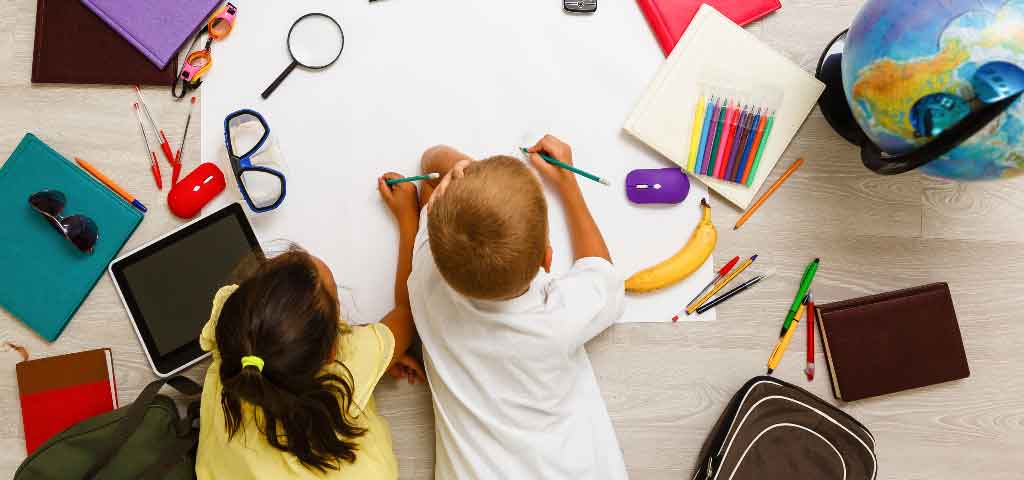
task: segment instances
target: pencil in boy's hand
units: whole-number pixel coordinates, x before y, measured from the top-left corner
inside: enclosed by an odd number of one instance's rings
[[[432,180],[440,178],[440,174],[435,172],[425,174],[411,177],[397,178],[387,179],[386,182],[387,185],[391,185],[409,182],[424,180]]]
[[[538,155],[548,163],[589,179],[603,184],[610,187],[610,182],[607,180],[565,163],[558,160],[542,152],[538,152]],[[530,154],[527,148],[521,146],[521,151],[525,154],[529,155]]]

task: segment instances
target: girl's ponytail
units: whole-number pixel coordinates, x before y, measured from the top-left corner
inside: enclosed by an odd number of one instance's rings
[[[336,294],[327,290],[319,277],[316,262],[306,252],[292,251],[262,262],[226,301],[217,324],[216,337],[221,359],[220,375],[223,388],[221,400],[227,430],[232,437],[246,424],[243,402],[253,407],[251,413],[260,432],[273,447],[290,453],[308,467],[322,471],[340,468],[342,462],[354,462],[357,444],[351,440],[365,433],[349,414],[354,397],[351,374],[334,358],[342,327]],[[323,368],[328,362],[335,362],[343,376],[325,372]]]

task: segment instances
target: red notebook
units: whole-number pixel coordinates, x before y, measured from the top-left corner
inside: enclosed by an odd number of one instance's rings
[[[636,0],[639,5],[656,36],[664,54],[668,56],[696,14],[702,4],[708,4],[739,25],[744,26],[781,8],[780,0]]]
[[[99,349],[23,362],[16,364],[16,373],[19,389],[27,453],[31,454],[51,437],[82,420],[117,408],[117,396],[110,349]]]

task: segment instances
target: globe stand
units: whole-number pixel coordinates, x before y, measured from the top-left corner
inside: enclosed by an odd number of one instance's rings
[[[835,131],[850,143],[860,146],[867,141],[867,137],[857,122],[846,98],[842,76],[842,58],[848,30],[844,30],[833,39],[824,50],[819,60],[815,75],[817,79],[823,82],[826,87],[818,102],[820,108],[825,118]]]

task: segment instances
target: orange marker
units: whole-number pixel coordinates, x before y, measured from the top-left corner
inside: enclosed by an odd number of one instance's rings
[[[75,162],[94,177],[136,208],[143,212],[147,212],[147,208],[130,194],[112,180],[106,176],[93,166],[81,158],[75,157]]]

